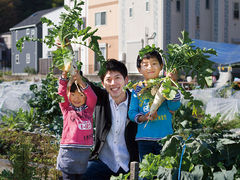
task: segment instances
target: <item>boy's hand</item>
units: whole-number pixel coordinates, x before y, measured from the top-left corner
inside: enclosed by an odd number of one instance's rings
[[[167,77],[169,77],[174,81],[176,82],[178,78],[176,70],[175,72],[171,72],[167,74]]]
[[[149,116],[150,111],[148,114],[148,118],[147,116],[148,120],[152,120],[156,119],[158,115],[157,116],[157,111],[156,111],[150,115]]]
[[[147,114],[139,116],[138,121],[140,122],[144,122],[149,120],[153,120],[157,118],[157,111],[150,116],[149,115],[150,112],[147,113]]]
[[[169,77],[175,82],[177,82],[178,76],[176,69],[174,69],[174,71],[167,74],[167,77]],[[175,86],[175,85],[172,81],[172,85]]]

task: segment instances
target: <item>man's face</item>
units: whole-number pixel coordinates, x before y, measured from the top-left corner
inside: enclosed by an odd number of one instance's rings
[[[125,97],[125,93],[123,89],[123,88],[128,82],[128,77],[124,78],[120,72],[116,71],[108,71],[105,76],[102,83],[103,85],[103,86],[111,96],[114,100],[115,99],[122,97]]]

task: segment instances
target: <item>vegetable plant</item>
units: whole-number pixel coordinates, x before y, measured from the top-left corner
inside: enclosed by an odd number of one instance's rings
[[[155,51],[159,52],[162,56],[164,61],[164,65],[163,69],[166,74],[173,73],[177,73],[183,71],[189,74],[193,77],[197,76],[197,82],[200,86],[202,88],[211,83],[208,77],[210,76],[213,71],[212,66],[214,63],[207,59],[210,57],[209,54],[213,54],[216,55],[216,51],[212,49],[201,49],[193,45],[193,41],[189,37],[187,32],[183,31],[182,34],[182,38],[179,38],[180,44],[169,44],[167,47],[167,51],[165,52],[161,49],[157,47],[153,44],[152,46],[148,45],[139,51],[140,58],[143,58],[145,54],[150,52]],[[146,85],[142,89],[138,94],[138,96],[142,96],[144,100],[145,99],[149,99],[150,109],[150,115],[154,113],[162,103],[165,99],[172,100],[180,89],[185,99],[190,99],[189,103],[193,106],[193,114],[197,114],[197,112],[203,104],[199,101],[193,99],[190,92],[185,91],[177,82],[173,81],[169,76],[163,77],[154,79],[150,79],[146,81],[140,82],[134,84],[130,84],[127,86],[134,89],[138,86]]]
[[[67,71],[71,70],[73,73],[76,68],[79,70],[81,69],[81,63],[73,61],[74,57],[73,51],[70,44],[79,44],[87,47],[95,52],[97,59],[100,63],[101,67],[99,74],[104,73],[104,66],[105,60],[99,48],[98,40],[102,39],[95,35],[97,29],[93,30],[88,25],[86,28],[82,28],[84,23],[81,17],[82,5],[85,3],[82,1],[78,2],[74,0],[74,6],[71,10],[70,6],[64,5],[66,12],[62,12],[60,16],[60,21],[59,25],[54,24],[54,22],[49,19],[45,17],[41,18],[41,23],[46,23],[48,27],[52,28],[48,30],[50,34],[44,37],[43,39],[33,38],[26,36],[19,39],[16,45],[18,50],[22,52],[22,45],[24,41],[39,41],[44,43],[50,48],[54,46],[58,48],[53,52],[53,65],[62,70]]]

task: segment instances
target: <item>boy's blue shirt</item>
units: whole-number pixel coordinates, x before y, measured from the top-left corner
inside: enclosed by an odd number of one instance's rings
[[[138,123],[138,129],[136,137],[136,140],[151,140],[155,141],[160,139],[168,135],[173,133],[172,122],[172,115],[169,110],[174,111],[176,111],[181,105],[180,100],[180,96],[179,92],[173,100],[165,100],[159,108],[157,112],[158,116],[155,120],[149,121],[145,128],[144,127],[147,122],[139,123],[137,122],[137,118],[139,115],[143,115],[147,114],[150,110],[149,101],[149,99],[142,100],[144,99],[140,96],[139,98],[136,93],[140,91],[142,87],[138,86],[135,91],[133,88],[128,114],[131,121],[134,121]]]

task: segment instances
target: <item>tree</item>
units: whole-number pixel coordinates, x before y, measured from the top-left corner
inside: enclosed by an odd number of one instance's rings
[[[37,11],[51,8],[56,7],[63,6],[64,2],[64,0],[44,0],[46,1],[38,0],[33,0],[35,1],[29,0],[1,0],[0,3],[0,25],[1,23],[0,29],[0,33],[3,33],[9,31],[9,29],[29,16]]]
[[[3,33],[9,31],[9,28],[13,26],[19,22],[20,20],[18,15],[20,14],[16,8],[16,4],[17,4],[21,1],[17,0],[1,0],[0,3],[0,25],[1,23],[0,29],[0,33]]]

